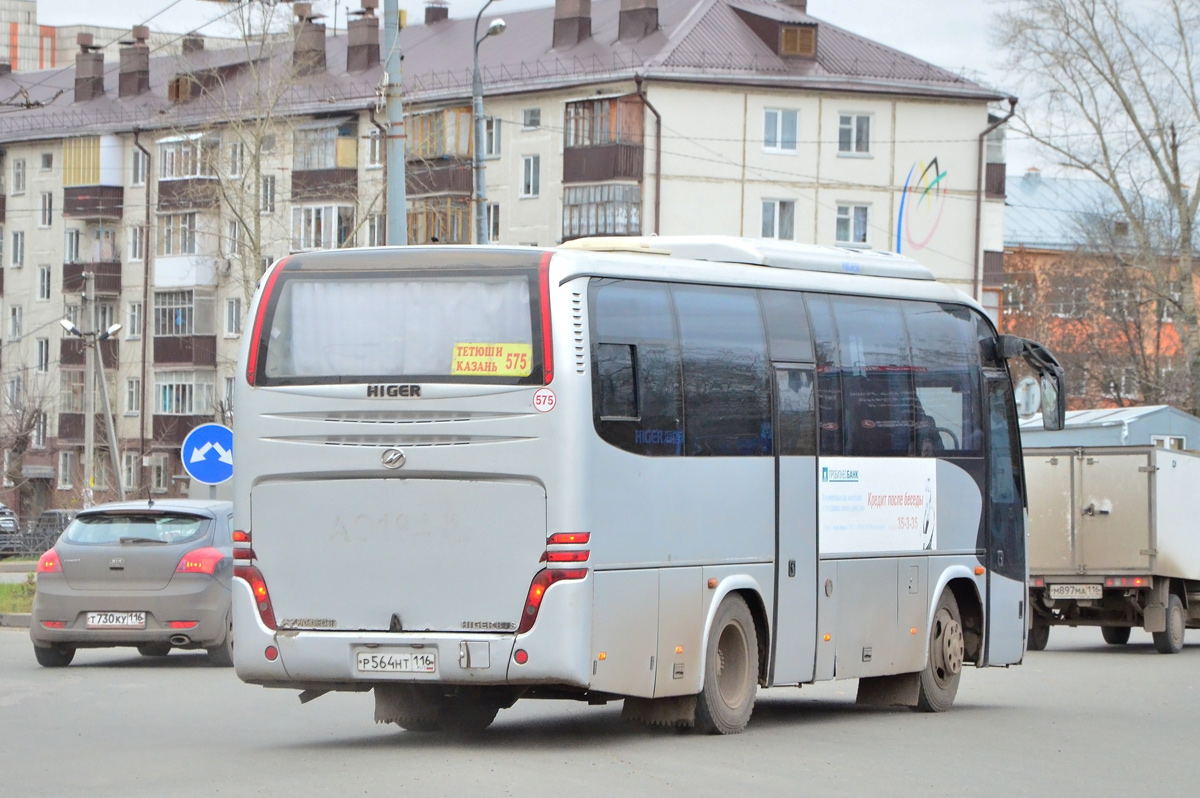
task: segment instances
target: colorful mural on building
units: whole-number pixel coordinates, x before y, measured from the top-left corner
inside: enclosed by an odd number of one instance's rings
[[[914,250],[922,250],[929,245],[937,231],[947,202],[947,189],[945,185],[946,171],[942,171],[936,156],[929,162],[917,161],[910,167],[902,192],[897,221],[895,251],[900,254],[905,241]]]

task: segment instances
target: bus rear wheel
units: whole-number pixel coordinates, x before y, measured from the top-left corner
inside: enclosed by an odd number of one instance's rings
[[[965,647],[961,617],[956,599],[950,590],[946,588],[939,599],[934,614],[929,640],[928,662],[919,679],[920,687],[916,709],[925,712],[944,712],[950,708],[956,695],[960,680],[965,652]]]
[[[722,601],[714,618],[707,647],[703,689],[697,698],[695,728],[702,733],[717,734],[737,734],[744,729],[753,710],[758,682],[758,642],[753,618],[744,598],[732,593]]]

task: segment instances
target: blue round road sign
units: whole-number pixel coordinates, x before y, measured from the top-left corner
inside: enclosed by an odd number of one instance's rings
[[[186,437],[181,448],[182,463],[190,477],[203,484],[212,485],[223,483],[232,477],[233,463],[233,445],[232,430],[226,426],[214,423],[206,423],[193,428]]]

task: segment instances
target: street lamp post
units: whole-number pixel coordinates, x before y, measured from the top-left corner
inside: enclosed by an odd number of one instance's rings
[[[114,424],[107,389],[107,383],[104,369],[103,355],[98,343],[115,335],[122,327],[119,323],[113,324],[103,331],[83,332],[68,319],[64,318],[59,322],[69,334],[78,336],[84,339],[84,344],[93,355],[93,361],[98,364],[104,415],[112,472],[120,499],[125,501],[126,495],[119,463]],[[95,376],[89,368],[86,376],[87,386],[85,397],[90,395],[95,388]],[[92,456],[92,441],[88,439],[85,457],[90,464]],[[86,487],[90,497],[92,487],[90,483]]]
[[[488,244],[488,234],[486,214],[486,200],[485,169],[483,161],[484,127],[482,82],[479,64],[479,47],[484,39],[503,33],[506,26],[502,19],[492,20],[483,36],[479,36],[479,25],[483,14],[495,0],[487,0],[477,15],[473,29],[474,61],[472,81],[472,99],[474,130],[473,167],[474,178],[473,205],[475,236],[475,244]]]

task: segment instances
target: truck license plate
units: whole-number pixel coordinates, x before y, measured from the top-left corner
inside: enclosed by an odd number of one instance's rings
[[[1049,586],[1049,596],[1053,599],[1101,599],[1103,595],[1103,587],[1099,584],[1059,584]]]
[[[358,672],[388,672],[437,674],[437,660],[436,649],[422,650],[399,648],[391,648],[356,652],[356,663]]]

